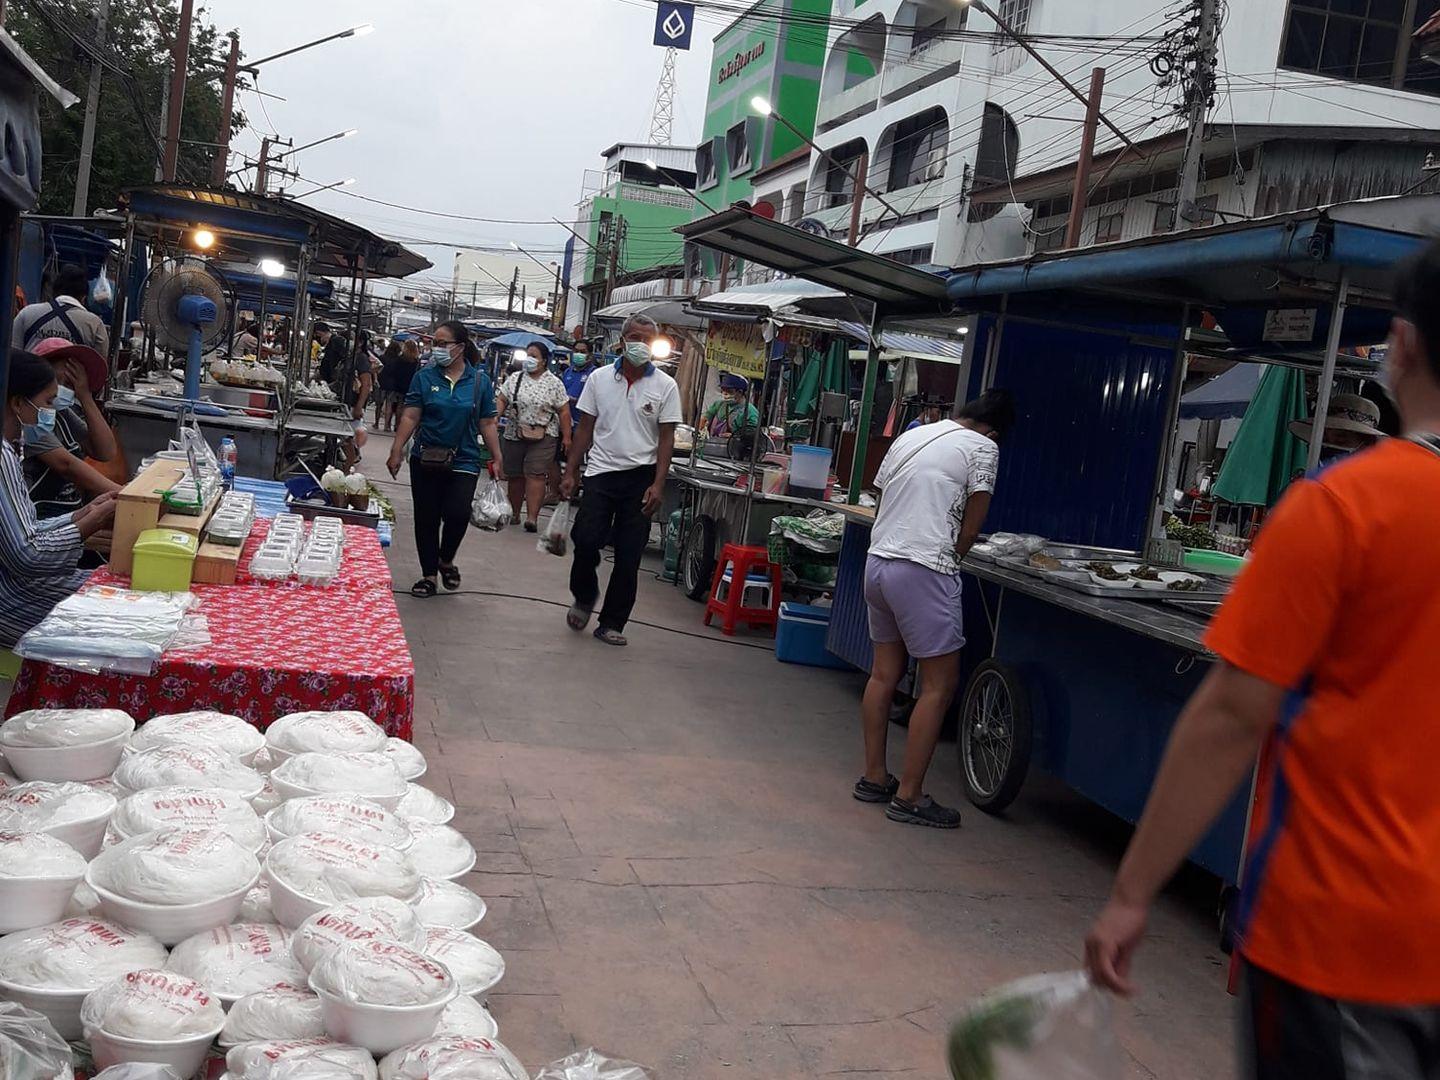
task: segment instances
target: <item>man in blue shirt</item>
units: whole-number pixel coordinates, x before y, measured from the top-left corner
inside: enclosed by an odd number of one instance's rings
[[[416,373],[407,392],[387,466],[393,478],[399,474],[407,441],[416,436],[409,460],[416,542],[423,577],[411,587],[412,596],[435,596],[437,574],[448,591],[459,589],[462,576],[453,561],[469,524],[471,505],[483,466],[480,445],[481,438],[490,451],[496,478],[503,479],[493,386],[479,366],[479,354],[463,323],[451,321],[439,325],[434,332],[431,364]]]
[[[588,379],[598,366],[589,342],[581,341],[576,343],[566,368],[559,373],[569,398],[572,421],[572,427],[578,427],[579,422],[578,401]]]

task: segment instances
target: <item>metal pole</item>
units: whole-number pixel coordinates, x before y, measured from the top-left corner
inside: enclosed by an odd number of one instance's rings
[[[174,182],[177,172],[180,136],[194,0],[181,0],[180,15],[172,51],[172,68],[166,120],[166,135],[163,166],[163,181]]]
[[[854,247],[859,241],[864,198],[867,191],[866,181],[868,176],[868,151],[862,151],[855,163],[854,184],[852,192],[852,205],[849,228],[848,245]]]
[[[1344,317],[1348,304],[1349,277],[1348,271],[1341,274],[1332,313],[1316,402],[1307,460],[1307,472],[1315,470],[1319,464],[1323,448],[1324,424],[1330,403]]]
[[[1087,108],[1082,134],[1082,139],[1072,193],[1071,206],[1065,240],[1065,247],[1072,248],[1079,246],[1082,227],[1088,195],[1088,187],[1106,71],[1104,67],[1095,67],[1092,71]]]
[[[746,476],[745,499],[745,510],[741,535],[741,543],[749,544],[749,528],[754,498],[754,489],[756,477],[756,470],[766,417],[766,392],[769,386],[770,362],[770,343],[765,341],[762,332],[762,351],[763,363],[762,378],[757,415],[757,428],[753,434],[750,459]],[[744,429],[744,410],[742,409],[741,419],[742,433]]]
[[[73,216],[82,217],[87,215],[88,194],[103,67],[96,58],[92,63],[89,79],[72,209]],[[110,0],[98,0],[95,31],[97,48],[104,48],[110,5]]]
[[[1162,538],[1162,518],[1167,499],[1166,487],[1169,476],[1170,459],[1173,455],[1183,389],[1188,363],[1188,354],[1186,350],[1186,332],[1191,314],[1191,306],[1187,303],[1182,308],[1182,313],[1170,367],[1171,384],[1168,388],[1166,417],[1152,493],[1153,494],[1148,536],[1142,538],[1141,551],[1145,552],[1149,540]]]
[[[858,505],[863,480],[876,382],[878,378],[880,346],[878,325],[879,315],[878,306],[872,315],[862,387],[861,403],[855,431],[851,473],[847,493],[847,504]]]
[[[263,196],[266,192],[268,176],[268,164],[270,156],[270,148],[272,140],[268,137],[263,137],[254,185],[254,192]]]
[[[1217,0],[1198,0],[1200,19],[1194,72],[1187,88],[1188,126],[1181,167],[1173,231],[1188,229],[1196,224],[1196,198],[1198,190],[1205,132],[1205,121],[1213,93],[1217,43]]]
[[[232,134],[232,118],[240,47],[238,31],[231,31],[229,35],[230,43],[225,70],[222,95],[222,108],[216,156],[212,164],[211,182],[213,187],[223,187],[227,172],[229,148]]]
[[[264,339],[266,310],[268,295],[268,275],[261,273],[261,287],[256,332],[258,341],[257,348],[257,360],[263,360],[264,354]]]
[[[514,271],[508,291],[507,308],[507,318],[513,318],[515,298],[518,282],[518,266]]]

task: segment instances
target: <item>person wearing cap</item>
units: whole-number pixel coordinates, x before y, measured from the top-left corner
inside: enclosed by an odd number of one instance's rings
[[[118,455],[117,442],[92,392],[92,378],[104,378],[105,360],[91,348],[54,336],[35,343],[32,351],[52,364],[58,385],[53,429],[38,433],[23,446],[23,470],[38,517],[44,519],[71,514],[97,496],[118,491],[121,486],[95,469],[85,459],[109,463]]]
[[[1322,463],[1327,463],[1365,448],[1385,436],[1379,426],[1382,413],[1375,403],[1357,394],[1338,394],[1331,397],[1322,431]],[[1308,444],[1313,441],[1314,419],[1290,422],[1289,429],[1293,434]]]
[[[759,413],[755,406],[748,402],[749,382],[743,377],[729,372],[721,373],[719,380],[722,397],[710,405],[703,414],[701,426],[708,437],[723,438],[741,430],[753,430],[759,426]]]
[[[42,339],[54,337],[89,346],[102,356],[109,355],[109,334],[104,320],[86,308],[82,299],[90,291],[86,271],[78,265],[66,264],[60,268],[53,281],[53,299],[27,305],[13,318],[11,347],[30,350]]]
[[[1247,790],[1261,744],[1269,743],[1235,921],[1245,983],[1240,1043],[1245,1075],[1260,1080],[1299,1077],[1417,1079],[1435,1077],[1440,1048],[1440,814],[1432,750],[1440,741],[1440,688],[1434,654],[1440,631],[1440,581],[1432,555],[1440,546],[1440,278],[1440,244],[1433,243],[1398,273],[1383,378],[1399,410],[1402,437],[1383,439],[1290,486],[1256,537],[1250,558],[1209,627],[1204,643],[1217,659],[1177,720],[1145,809],[1103,908],[1084,942],[1086,966],[1097,985],[1133,994],[1133,962],[1159,892],[1239,790]],[[1371,440],[1369,411],[1344,398],[1325,414],[1324,433]]]

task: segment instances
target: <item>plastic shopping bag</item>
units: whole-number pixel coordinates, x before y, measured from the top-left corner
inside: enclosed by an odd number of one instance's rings
[[[951,1027],[948,1046],[948,1063],[954,1080],[1119,1080],[1125,1073],[1113,1029],[1110,996],[1093,985],[1084,972],[1040,975],[1009,983],[980,997]]]
[[[564,558],[567,553],[569,540],[573,519],[573,507],[569,501],[560,501],[537,541],[537,550]]]
[[[504,485],[499,480],[481,480],[477,488],[472,502],[471,521],[476,528],[493,531],[501,531],[511,522],[512,511]]]
[[[47,1017],[13,1002],[0,1002],[0,1076],[12,1080],[70,1080],[74,1073],[74,1061],[69,1045],[58,1035]]]
[[[535,1080],[653,1080],[653,1074],[650,1070],[627,1061],[609,1059],[590,1047],[547,1066],[537,1074]]]
[[[111,305],[114,300],[114,294],[113,287],[103,265],[96,279],[90,284],[89,299],[91,306],[104,307]]]

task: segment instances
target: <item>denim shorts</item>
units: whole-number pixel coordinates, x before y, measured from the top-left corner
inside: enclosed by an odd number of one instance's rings
[[[961,577],[957,574],[945,574],[907,560],[870,555],[867,559],[863,591],[867,602],[871,640],[876,643],[903,643],[909,655],[917,659],[935,657],[959,651],[965,643],[961,605]]]

